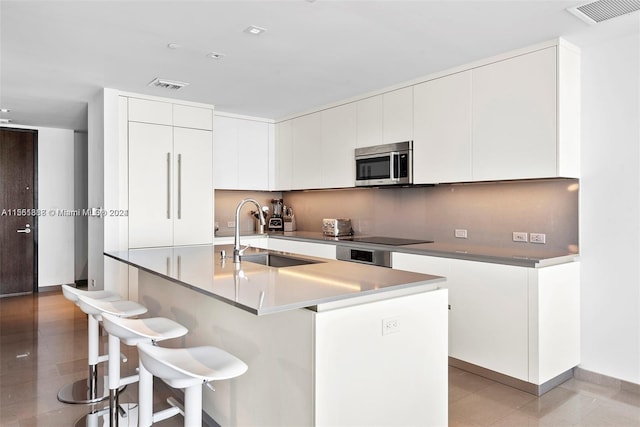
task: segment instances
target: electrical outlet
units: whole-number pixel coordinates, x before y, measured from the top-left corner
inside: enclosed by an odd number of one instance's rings
[[[513,235],[512,240],[515,242],[525,242],[525,244],[528,240],[528,233],[526,232],[513,232]]]
[[[542,233],[531,233],[530,236],[530,241],[531,243],[544,244],[546,243],[546,234]]]
[[[400,331],[400,318],[398,317],[392,317],[390,318],[382,319],[382,335],[386,335],[396,333]]]
[[[230,228],[235,228],[235,223],[236,225],[235,221],[228,221],[227,223],[227,227]]]
[[[456,238],[466,239],[467,237],[467,230],[465,229],[455,229],[455,231],[454,233]]]

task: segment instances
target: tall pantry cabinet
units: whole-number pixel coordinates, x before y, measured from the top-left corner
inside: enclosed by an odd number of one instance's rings
[[[89,104],[88,185],[89,206],[95,214],[89,218],[88,267],[89,289],[109,289],[134,298],[137,275],[121,263],[111,259],[103,253],[146,247],[203,244],[212,244],[213,237],[213,106],[146,96],[103,88]]]
[[[129,218],[129,248],[200,244],[212,243],[213,204],[212,131],[213,113],[211,109],[173,104],[129,97],[128,102],[128,132]],[[189,121],[181,120],[188,117]]]

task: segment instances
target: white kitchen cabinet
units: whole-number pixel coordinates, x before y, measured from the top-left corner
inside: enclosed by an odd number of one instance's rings
[[[213,234],[212,137],[209,131],[129,121],[129,248],[211,243]]]
[[[413,86],[408,87],[384,93],[383,95],[383,143],[394,143],[413,140]]]
[[[472,152],[471,71],[464,71],[419,84],[414,87],[414,135],[413,158],[414,184],[427,184],[472,181]]]
[[[321,140],[322,154],[321,158],[322,180],[322,188],[334,188],[353,187],[355,183],[355,173],[354,154],[356,139],[356,106],[354,102],[322,111],[321,116]]]
[[[292,188],[292,171],[293,167],[292,152],[293,137],[292,130],[292,119],[275,124],[275,155],[274,162],[275,168],[274,179],[275,181],[272,186],[271,190],[288,190]]]
[[[211,244],[213,235],[213,204],[212,135],[210,131],[195,129],[174,127],[174,200],[173,245]]]
[[[444,285],[449,289],[449,353],[454,365],[459,361],[489,370],[521,381],[527,391],[536,392],[537,388],[570,370],[580,363],[580,294],[579,289],[580,263],[576,262],[533,268],[393,252],[392,265],[397,269],[444,276],[447,280]]]
[[[297,241],[284,239],[268,238],[268,249],[305,255],[332,259],[336,259],[336,246],[332,244],[326,244]]]
[[[178,127],[207,130],[213,130],[213,116],[210,108],[206,108],[175,104],[173,104],[173,126]]]
[[[451,260],[451,283],[449,284],[451,313],[450,320],[451,335],[450,356],[459,360],[470,361],[474,364],[528,382],[528,292],[527,269],[522,267],[458,260]]]
[[[310,114],[292,119],[292,184],[291,189],[313,189],[322,188],[322,165],[321,160],[322,156],[321,137],[322,126],[321,123],[321,112]]]
[[[269,190],[269,143],[272,125],[267,122],[216,114],[214,130],[214,163],[215,189],[252,190]]]
[[[173,245],[173,205],[172,201],[173,185],[173,130],[171,126],[146,123],[129,122],[129,248]]]
[[[558,139],[559,124],[558,119],[558,46],[548,48],[500,61],[473,69],[472,107],[473,113],[473,180],[478,181],[505,179],[519,179],[553,177],[559,176],[559,165],[558,146],[564,142]],[[571,84],[576,82],[561,82]]]
[[[357,128],[356,145],[357,148],[379,145],[383,144],[383,95],[375,96],[363,99],[356,102],[356,124]]]
[[[130,121],[147,123],[162,124],[172,126],[173,124],[173,108],[171,103],[164,102],[153,100],[130,97],[128,99],[128,120]]]

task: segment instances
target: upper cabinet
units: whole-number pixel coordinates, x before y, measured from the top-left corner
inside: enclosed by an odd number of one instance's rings
[[[291,189],[295,190],[300,189],[313,189],[322,187],[322,176],[321,158],[322,154],[321,143],[321,113],[315,113],[295,118],[292,121],[292,176]]]
[[[553,47],[487,65],[473,70],[472,110],[473,118],[472,126],[473,144],[473,180],[478,181],[502,179],[538,178],[557,176],[557,131],[558,127],[556,106],[557,102],[557,48]]]
[[[274,181],[271,189],[277,191],[288,190],[292,188],[292,160],[293,156],[292,151],[293,138],[292,129],[292,120],[288,120],[275,125],[275,144],[274,163],[275,169],[274,174]]]
[[[354,102],[322,111],[321,136],[321,147],[322,151],[321,162],[322,175],[321,188],[341,188],[354,186],[355,172],[354,152],[356,141],[356,106]]]
[[[277,181],[278,190],[353,187],[353,148],[414,140],[414,183],[419,184],[549,178],[580,178],[580,54],[577,48],[560,39],[534,47],[501,55],[437,74],[421,83],[386,92],[282,122],[276,143]],[[351,123],[355,114],[355,126]]]
[[[365,147],[383,144],[383,95],[378,95],[372,97],[363,99],[356,102],[356,148]]]
[[[414,87],[414,182],[422,184],[455,182],[565,177],[579,177],[580,55],[574,48],[563,43],[510,57],[506,57],[487,64],[419,84]]]
[[[216,114],[214,120],[214,176],[216,189],[251,190],[270,190],[270,185],[270,157],[269,148],[273,139],[274,125],[268,122],[254,119]]]
[[[466,71],[425,82],[414,87],[414,150],[413,154],[415,183],[432,183],[466,181],[472,181],[472,103],[471,98],[472,82],[471,71]]]
[[[413,87],[408,87],[388,92],[383,94],[383,143],[393,143],[413,140]]]

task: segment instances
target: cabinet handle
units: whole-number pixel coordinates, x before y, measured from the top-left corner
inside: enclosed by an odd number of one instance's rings
[[[167,154],[167,219],[171,219],[171,200],[170,202],[171,194],[171,176],[170,172],[171,166],[171,155],[169,151]]]
[[[178,182],[178,208],[177,215],[178,219],[181,219],[181,183],[181,154],[178,154],[178,178],[177,176]]]

